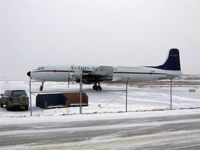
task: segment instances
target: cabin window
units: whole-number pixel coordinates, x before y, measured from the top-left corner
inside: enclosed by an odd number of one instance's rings
[[[43,67],[38,67],[38,70],[43,70],[45,68]]]

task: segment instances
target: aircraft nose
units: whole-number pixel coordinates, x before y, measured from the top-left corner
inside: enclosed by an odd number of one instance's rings
[[[28,73],[27,71],[27,76],[29,76],[30,78],[31,74],[31,71],[29,71]]]

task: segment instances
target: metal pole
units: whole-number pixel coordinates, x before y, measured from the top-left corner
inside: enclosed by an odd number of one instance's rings
[[[31,76],[30,78],[29,87],[30,99],[30,116],[32,116],[32,98],[31,93],[32,95],[31,88]]]
[[[172,79],[170,79],[170,110],[172,110]]]
[[[83,72],[81,70],[80,79],[80,114],[82,114],[82,92],[83,94],[82,87],[82,80]]]
[[[128,105],[127,107],[128,103],[128,82],[129,78],[127,78],[126,87],[126,105],[125,112],[127,112],[127,109]]]

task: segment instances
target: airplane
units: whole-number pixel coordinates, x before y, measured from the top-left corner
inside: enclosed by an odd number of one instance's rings
[[[69,86],[69,82],[76,81],[78,84],[81,80],[83,84],[93,84],[93,90],[99,91],[103,90],[100,84],[102,82],[114,82],[123,83],[151,81],[157,80],[168,79],[172,80],[173,79],[182,75],[181,70],[179,51],[177,48],[173,48],[171,49],[170,49],[168,57],[164,64],[157,66],[144,66],[140,67],[120,66],[116,67],[112,66],[78,66],[74,65],[68,66],[48,66],[38,67],[38,68],[28,72],[27,75],[32,79],[42,82],[42,84],[40,87],[40,91],[42,91],[44,86],[44,82],[48,81],[59,82],[68,82]]]

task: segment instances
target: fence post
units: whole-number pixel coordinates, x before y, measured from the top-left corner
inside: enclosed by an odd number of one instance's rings
[[[172,93],[173,95],[172,91],[173,93],[172,88],[172,79],[170,79],[170,110],[172,110]]]
[[[129,111],[127,110],[128,108],[127,104],[128,106],[128,84],[129,78],[127,78],[126,87],[126,105],[125,112]]]

